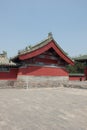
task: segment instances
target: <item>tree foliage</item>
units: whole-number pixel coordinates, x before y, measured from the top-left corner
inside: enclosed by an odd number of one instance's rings
[[[68,64],[67,69],[69,73],[84,73],[85,64],[80,62],[75,61],[75,62],[74,66],[69,65]]]

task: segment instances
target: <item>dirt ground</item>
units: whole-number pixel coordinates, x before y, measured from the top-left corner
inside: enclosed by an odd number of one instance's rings
[[[49,88],[21,89],[0,89],[0,130],[87,130],[87,89],[82,89],[66,88],[60,87],[58,88]]]

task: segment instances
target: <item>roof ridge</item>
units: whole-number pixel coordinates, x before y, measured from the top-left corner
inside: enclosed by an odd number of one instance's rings
[[[49,42],[54,38],[51,37],[49,37],[43,40],[38,43],[37,43],[34,45],[28,48],[28,47],[24,49],[19,51],[18,54],[18,55],[25,54],[27,53],[35,50],[38,49],[38,45],[40,48],[40,45],[43,45],[48,43]],[[43,43],[44,43],[45,44],[43,44]],[[41,47],[42,47],[43,46],[41,46]]]

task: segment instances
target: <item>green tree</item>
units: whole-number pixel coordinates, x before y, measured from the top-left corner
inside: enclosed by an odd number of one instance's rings
[[[80,62],[75,61],[75,62],[74,66],[69,65],[66,67],[69,73],[84,73],[84,70],[85,64]]]

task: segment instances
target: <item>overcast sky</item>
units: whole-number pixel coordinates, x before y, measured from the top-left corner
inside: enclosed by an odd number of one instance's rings
[[[9,57],[15,56],[17,54],[18,50],[24,49],[26,46],[38,43],[40,41],[46,38],[49,32],[52,32],[54,38],[57,42],[69,55],[70,56],[77,56],[81,54],[87,54],[87,0],[0,0],[0,54],[2,50],[3,50],[7,51]]]

